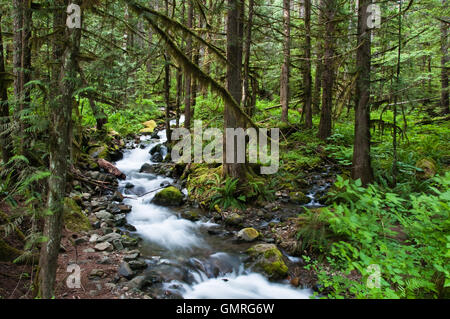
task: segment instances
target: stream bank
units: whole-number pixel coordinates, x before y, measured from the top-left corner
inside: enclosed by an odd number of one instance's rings
[[[165,142],[165,130],[124,143],[123,158],[114,163],[117,167],[127,178],[116,181],[111,175],[96,171],[87,173],[95,180],[110,179],[113,188],[107,189],[100,197],[90,197],[85,193],[71,195],[88,214],[94,229],[82,232],[77,241],[76,261],[70,252],[63,253],[61,263],[65,265],[75,262],[81,263],[85,273],[84,292],[89,298],[275,298],[310,298],[315,282],[315,273],[303,269],[303,259],[291,255],[298,254],[295,237],[295,218],[304,211],[304,205],[312,208],[321,206],[317,200],[331,183],[329,168],[312,178],[313,189],[306,195],[312,200],[306,205],[293,204],[287,191],[278,192],[273,202],[239,211],[224,211],[220,213],[200,209],[195,202],[187,201],[187,192],[176,179],[184,172],[173,164],[151,162],[155,157],[150,151]],[[269,279],[257,269],[255,260],[251,261],[245,251],[256,245],[277,249],[276,244],[281,252],[280,259],[288,267],[284,275]],[[164,207],[152,203],[155,194],[152,190],[163,188],[168,185],[175,185],[183,190],[185,202],[181,207]],[[242,238],[242,228],[254,228],[259,233],[257,238],[248,242]],[[63,289],[62,296],[80,295],[80,291]],[[230,223],[228,217],[237,213],[240,217],[237,223]],[[68,275],[60,266],[59,276]],[[162,147],[162,158],[167,154]],[[94,260],[97,266],[89,266]],[[66,234],[66,238],[74,235]]]

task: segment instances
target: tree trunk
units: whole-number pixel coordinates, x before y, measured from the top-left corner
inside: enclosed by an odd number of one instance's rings
[[[322,81],[323,59],[323,40],[321,40],[321,34],[318,34],[317,37],[318,38],[317,42],[316,53],[317,57],[315,71],[315,78],[313,95],[312,100],[313,114],[320,114],[320,105],[322,86]],[[318,16],[318,20],[320,28],[324,23],[324,15],[322,9],[323,9],[320,5]]]
[[[51,174],[48,184],[49,188],[48,203],[48,209],[51,214],[45,218],[44,235],[48,240],[42,245],[39,264],[40,268],[40,283],[39,290],[41,298],[48,299],[54,297],[54,288],[63,221],[64,200],[66,185],[66,179],[71,143],[70,138],[71,120],[73,101],[73,94],[76,88],[77,60],[81,36],[81,29],[76,28],[72,29],[66,28],[64,38],[67,45],[62,56],[56,61],[61,61],[60,73],[58,91],[59,93],[55,100],[50,102],[51,114],[50,137],[49,141],[50,165],[50,170]],[[58,28],[64,29],[64,10],[59,10],[55,12],[54,27],[55,31]],[[80,5],[81,0],[74,0],[72,3]],[[61,47],[56,47],[56,52],[60,52]]]
[[[336,5],[335,0],[322,0],[322,4],[321,7],[324,12],[326,24],[326,28],[324,48],[324,59],[322,85],[323,86],[321,116],[320,120],[318,137],[323,140],[327,139],[331,134],[331,123],[332,101],[333,95],[334,73],[334,60],[333,56],[334,52],[333,48],[335,25],[334,19],[336,12]]]
[[[228,0],[227,33],[227,59],[229,63],[227,66],[227,88],[234,100],[240,103],[242,95],[241,73],[242,61],[242,50],[240,34],[240,22],[242,9],[240,0]],[[234,140],[228,141],[226,134],[224,134],[223,153],[223,175],[245,180],[246,167],[245,163],[237,163],[237,147],[234,147],[233,161],[227,163],[227,143],[234,143]],[[224,132],[228,128],[241,128],[245,129],[245,120],[241,114],[232,106],[225,102],[224,123]]]
[[[8,98],[7,91],[8,83],[6,79],[5,70],[5,63],[3,45],[2,30],[1,26],[2,16],[3,13],[0,9],[0,104],[0,127],[6,127],[5,130],[0,130],[0,146],[2,154],[3,163],[5,164],[9,161],[12,156],[12,152],[11,147],[12,146],[10,133],[5,131],[9,128],[10,118]]]
[[[191,122],[191,84],[192,86],[191,76],[188,71],[185,74],[185,96],[184,100],[185,108],[184,113],[185,111],[185,120],[184,124],[185,128],[189,129]],[[193,5],[192,1],[189,1],[187,23],[187,27],[191,29],[193,25]],[[192,37],[187,35],[186,46],[186,56],[192,61]]]
[[[23,75],[22,68],[22,43],[23,15],[23,0],[13,0],[14,35],[13,40],[13,63],[14,85],[14,93],[17,105],[20,105],[22,90],[21,84]]]
[[[253,108],[251,102],[250,87],[249,83],[250,65],[251,47],[252,29],[253,25],[254,5],[254,0],[249,0],[248,18],[246,26],[246,35],[244,47],[245,58],[244,59],[244,69],[243,90],[242,103],[247,113],[251,116],[253,112]]]
[[[166,107],[165,112],[166,137],[169,143],[171,142],[170,118],[170,57],[167,51],[164,54],[164,63],[165,61],[164,70],[164,95]],[[165,0],[165,13],[168,17],[169,15],[169,7],[168,0]]]
[[[371,0],[360,0],[359,4],[358,21],[358,28],[357,55],[356,60],[358,76],[356,81],[355,114],[355,132],[354,147],[352,169],[352,179],[361,179],[363,186],[373,182],[374,177],[371,165],[370,150],[370,76],[371,54],[371,42],[370,31],[367,25],[368,16],[367,11],[367,7],[371,2]]]
[[[305,51],[304,74],[303,78],[304,86],[304,107],[305,121],[305,125],[308,129],[312,128],[312,92],[311,84],[312,86],[311,69],[311,0],[304,0],[304,8],[303,12],[305,21]]]
[[[281,72],[280,87],[280,101],[282,109],[281,121],[288,123],[289,93],[290,59],[290,0],[283,0],[283,22],[284,34],[283,53],[284,59]]]
[[[448,73],[449,68],[447,65],[450,60],[448,53],[448,24],[441,21],[441,55],[442,53],[441,62],[441,106],[443,115],[450,113],[449,102],[449,86]],[[446,7],[447,3],[447,0],[442,0],[443,7]]]

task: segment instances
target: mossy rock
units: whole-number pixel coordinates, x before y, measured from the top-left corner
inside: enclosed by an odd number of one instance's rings
[[[91,157],[98,159],[106,159],[108,156],[108,151],[109,153],[108,146],[106,145],[100,145],[91,148],[88,153]]]
[[[252,262],[252,266],[258,271],[262,272],[268,276],[269,278],[274,280],[278,279],[282,279],[286,277],[288,269],[282,257],[282,254],[277,247],[273,244],[258,244],[253,246],[246,251],[249,255]]]
[[[155,128],[156,128],[157,124],[154,120],[150,120],[143,123],[142,124],[146,127],[142,129],[141,128],[140,133],[145,134],[149,134],[153,133]]]
[[[303,193],[299,191],[297,192],[290,192],[289,195],[290,199],[288,200],[292,203],[301,205],[306,204],[307,204],[312,200]]]
[[[249,242],[255,241],[259,236],[260,238],[260,234],[256,229],[249,227],[250,228],[245,228],[239,231],[238,235],[237,235],[239,239]]]
[[[209,182],[216,180],[216,175],[221,175],[222,171],[222,166],[214,166],[210,164],[202,163],[193,163],[190,167],[186,185],[186,187],[188,190],[189,198],[196,201],[200,203],[205,202],[205,207],[209,205],[211,199],[214,195],[216,193],[213,189],[214,184]]]
[[[188,220],[193,221],[197,221],[201,219],[201,214],[197,211],[186,211],[181,213],[181,217]]]
[[[69,230],[75,232],[87,231],[91,230],[91,224],[88,218],[81,210],[81,209],[73,199],[66,197],[64,200],[64,213],[63,218],[65,227]]]
[[[225,218],[225,224],[229,225],[230,226],[238,226],[242,224],[243,220],[242,216],[236,213],[233,213],[231,214]]]
[[[3,262],[8,262],[12,261],[16,258],[21,255],[21,252],[17,249],[8,245],[1,237],[0,240],[0,261]]]
[[[99,167],[97,162],[90,156],[86,154],[82,154],[80,160],[84,165],[87,169],[92,170],[97,170]]]
[[[415,166],[423,171],[417,172],[416,176],[420,179],[425,180],[434,177],[437,171],[437,167],[435,161],[429,158],[425,158],[418,161]]]
[[[159,205],[166,206],[179,206],[182,204],[183,200],[183,195],[180,190],[173,186],[170,186],[158,192],[153,199],[152,202]]]

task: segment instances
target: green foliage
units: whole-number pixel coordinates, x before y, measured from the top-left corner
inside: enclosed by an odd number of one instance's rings
[[[334,204],[322,211],[333,235],[346,238],[332,243],[328,260],[331,266],[342,271],[345,275],[329,278],[326,272],[320,271],[320,279],[324,285],[333,288],[328,297],[351,296],[358,298],[397,298],[428,297],[435,298],[443,295],[450,279],[449,254],[448,250],[450,231],[450,193],[448,185],[450,184],[450,172],[442,177],[436,177],[426,193],[412,193],[400,195],[378,185],[370,185],[366,188],[361,187],[361,181],[352,182],[339,177],[335,185],[338,190],[333,195]],[[370,274],[368,270],[370,265],[378,265],[381,270],[380,288],[368,288],[365,283]],[[355,271],[359,273],[360,281],[347,281],[345,278]]]
[[[228,177],[223,181],[219,175],[215,174],[215,179],[209,182],[214,185],[212,189],[215,193],[211,198],[210,208],[213,208],[216,204],[225,209],[231,207],[240,209],[245,207],[244,204],[246,200],[246,195],[238,195],[237,186],[240,179],[235,179]]]

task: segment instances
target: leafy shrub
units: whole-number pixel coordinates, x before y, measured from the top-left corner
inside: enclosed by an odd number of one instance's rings
[[[336,184],[338,190],[333,197],[335,203],[330,207],[323,209],[322,213],[326,218],[333,235],[341,236],[346,239],[331,243],[329,260],[331,266],[338,270],[342,271],[344,275],[330,278],[329,273],[323,270],[319,271],[319,278],[323,285],[333,290],[328,297],[353,296],[359,298],[387,298],[440,297],[447,293],[450,286],[450,265],[449,261],[450,233],[449,203],[450,199],[450,172],[444,176],[434,178],[428,192],[420,194],[415,193],[405,194],[404,198],[388,189],[375,184],[363,189],[359,180],[354,182],[338,177]],[[367,288],[366,281],[371,272],[370,265],[379,265],[381,272],[380,288]],[[347,276],[357,271],[362,281],[348,280]]]
[[[244,204],[246,200],[246,195],[239,195],[237,191],[237,184],[240,179],[235,179],[228,177],[224,180],[221,179],[219,175],[215,174],[215,180],[209,182],[215,185],[211,188],[215,193],[211,198],[210,208],[212,208],[216,205],[218,205],[225,209],[230,207],[235,208],[244,208]]]

